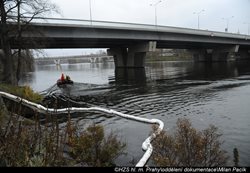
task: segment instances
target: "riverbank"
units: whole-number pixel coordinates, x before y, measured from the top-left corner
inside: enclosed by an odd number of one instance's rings
[[[24,97],[29,100],[40,102],[42,97],[27,86],[23,87],[4,85],[0,84],[0,91],[3,91],[0,97],[0,167],[18,167],[57,166],[115,166],[114,162],[115,158],[124,153],[124,151],[126,144],[120,141],[120,139],[115,133],[105,134],[103,126],[94,124],[84,128],[86,130],[79,130],[76,124],[71,121],[70,114],[68,114],[68,120],[65,127],[62,128],[59,124],[56,114],[52,116],[49,114],[46,115],[46,123],[41,126],[39,114],[34,113],[30,119],[25,118],[16,112],[12,112],[12,108],[5,106],[5,102],[3,98],[7,95],[6,91],[17,94],[20,97]],[[19,109],[23,109],[22,104],[22,99],[19,104]]]
[[[31,101],[37,103],[41,103],[43,98],[44,97],[39,94],[35,92],[28,86],[16,86],[5,84],[0,84],[0,91],[6,92],[20,97]]]
[[[43,98],[44,97],[35,92],[28,86],[15,86],[7,84],[0,84],[0,91],[10,93],[17,96],[31,101],[37,103],[41,103]],[[4,100],[0,95],[0,122],[4,124],[6,124],[9,119],[13,113],[9,112],[8,107],[4,101]],[[22,117],[22,119],[24,122],[29,124],[31,121],[31,120],[24,117]],[[12,102],[12,104],[8,106],[13,110],[15,106]],[[20,108],[18,108],[19,112],[21,112]],[[20,107],[19,105],[18,107]]]
[[[193,59],[192,55],[186,52],[179,53],[168,55],[158,55],[153,52],[149,53],[148,53],[146,57],[146,62],[150,62],[163,61],[193,61]]]

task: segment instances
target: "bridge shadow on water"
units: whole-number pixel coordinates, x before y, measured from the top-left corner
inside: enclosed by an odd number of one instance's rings
[[[240,75],[249,73],[249,70],[250,64],[247,60],[246,62],[228,62],[222,63],[224,62],[216,63],[195,63],[193,67],[193,71],[191,74],[187,76],[187,79],[195,80],[197,79],[202,80],[200,79],[207,80],[221,80],[234,77],[240,76]]]
[[[111,79],[109,83],[112,84],[114,83],[118,85],[121,84],[139,85],[146,85],[146,75],[145,68],[119,68],[115,69],[115,79],[113,82]]]

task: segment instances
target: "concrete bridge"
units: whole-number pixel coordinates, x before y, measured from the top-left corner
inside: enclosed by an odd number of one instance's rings
[[[22,45],[26,48],[34,49],[35,48],[51,48],[108,48],[108,55],[112,55],[114,58],[116,67],[144,67],[146,52],[155,51],[156,48],[168,48],[189,49],[193,54],[196,61],[225,61],[234,60],[237,55],[243,58],[249,58],[250,42],[250,35],[245,35],[212,31],[173,27],[124,23],[80,20],[72,19],[51,19],[46,19],[52,23],[33,22],[22,34]],[[15,40],[15,36],[13,35],[11,47],[14,49],[18,47],[19,43]],[[40,44],[33,44],[34,41]]]

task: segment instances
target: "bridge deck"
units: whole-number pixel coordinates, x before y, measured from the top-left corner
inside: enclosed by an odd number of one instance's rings
[[[23,38],[22,45],[28,48],[103,48],[122,47],[126,47],[143,42],[153,41],[157,41],[157,48],[211,48],[226,45],[239,45],[245,48],[250,48],[250,36],[245,35],[221,32],[214,31],[202,30],[183,28],[164,26],[145,25],[139,24],[126,23],[110,22],[92,21],[90,25],[85,23],[91,21],[77,20],[78,24],[46,23],[33,23],[22,34]],[[18,44],[13,35],[12,48],[17,48]],[[40,44],[34,44],[34,41],[38,42]]]

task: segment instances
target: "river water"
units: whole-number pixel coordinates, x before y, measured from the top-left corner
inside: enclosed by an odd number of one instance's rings
[[[212,124],[218,127],[220,131],[223,135],[221,140],[224,140],[223,148],[227,151],[230,157],[230,164],[233,164],[233,149],[237,148],[239,152],[241,166],[250,166],[250,76],[250,62],[245,62],[239,63],[235,62],[227,63],[211,63],[207,64],[203,63],[185,62],[161,62],[147,63],[145,69],[137,69],[119,70],[115,71],[113,62],[102,63],[62,64],[60,68],[55,65],[36,66],[35,72],[29,73],[20,80],[20,85],[29,85],[36,91],[42,91],[47,89],[54,85],[56,81],[60,76],[62,72],[70,76],[75,82],[74,86],[66,90],[62,90],[58,89],[58,92],[77,102],[83,106],[96,106],[113,109],[122,112],[140,117],[161,119],[165,124],[165,130],[173,132],[178,118],[189,118],[195,128],[203,129]],[[151,125],[137,122],[110,115],[106,115],[90,113],[77,114],[72,115],[72,119],[80,125],[78,126],[94,123],[101,123],[107,132],[111,131],[115,131],[127,145],[126,154],[120,157],[116,161],[118,165],[131,166],[135,164],[141,157],[144,153],[141,148],[141,144],[149,134],[151,130]]]

